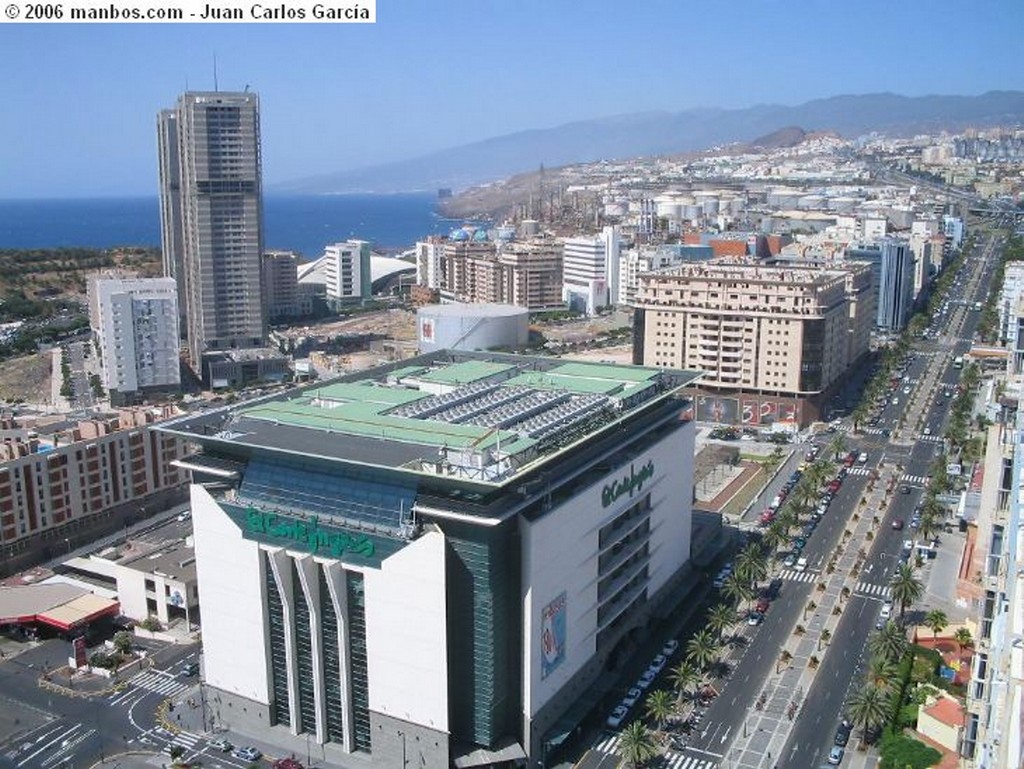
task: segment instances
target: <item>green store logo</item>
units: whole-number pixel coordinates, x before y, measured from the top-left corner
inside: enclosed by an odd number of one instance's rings
[[[345,553],[372,557],[375,551],[374,541],[363,535],[354,535],[334,530],[321,528],[317,516],[312,516],[306,521],[260,510],[251,505],[246,508],[246,529],[250,534],[263,535],[304,545],[312,555],[324,550],[328,551],[332,557],[339,558]]]
[[[635,492],[641,491],[644,483],[653,477],[655,467],[652,459],[637,470],[631,463],[629,474],[607,484],[603,487],[601,498],[603,507],[607,507],[621,497],[628,494],[631,498]]]

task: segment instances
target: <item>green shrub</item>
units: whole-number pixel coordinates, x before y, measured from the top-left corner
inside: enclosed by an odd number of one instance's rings
[[[880,769],[926,769],[938,763],[942,758],[942,754],[937,750],[917,740],[901,735],[888,732],[883,736],[880,746]]]

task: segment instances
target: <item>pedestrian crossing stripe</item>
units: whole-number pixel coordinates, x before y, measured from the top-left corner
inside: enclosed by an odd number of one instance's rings
[[[187,732],[179,732],[169,744],[176,745],[180,745],[186,748],[193,748],[200,742],[200,737]]]
[[[187,689],[188,685],[171,677],[152,671],[139,672],[130,679],[129,683],[138,687],[169,697],[173,696]]]
[[[855,476],[869,476],[872,472],[872,468],[862,467],[852,467],[848,469],[848,475]]]
[[[873,596],[881,598],[887,598],[891,595],[891,590],[889,586],[862,582],[859,582],[856,587],[856,592],[869,596]]]
[[[927,485],[929,480],[926,476],[905,474],[900,478],[901,482],[922,485]]]
[[[818,576],[818,572],[809,571],[799,572],[789,569],[784,569],[779,573],[780,578],[793,581],[808,583],[814,582]]]
[[[923,434],[918,437],[919,440],[924,441],[928,441],[937,443],[941,443],[945,439],[940,435],[934,435],[936,434],[926,435]]]
[[[669,749],[666,753],[666,758],[665,765],[671,769],[714,769],[715,763],[710,760],[697,758]]]

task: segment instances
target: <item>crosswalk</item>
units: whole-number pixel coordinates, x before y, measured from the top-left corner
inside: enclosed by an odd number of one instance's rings
[[[786,580],[798,582],[811,583],[817,579],[818,575],[817,571],[805,571],[801,572],[791,569],[784,569],[780,572],[779,577]]]
[[[716,765],[713,761],[705,759],[700,759],[670,749],[666,752],[664,766],[674,769],[713,769]]]
[[[900,478],[900,482],[910,484],[915,484],[924,486],[928,484],[929,480],[927,476],[917,475],[905,474]]]
[[[202,737],[186,732],[179,732],[174,737],[164,748],[164,752],[169,754],[172,748],[176,746],[182,747],[187,754],[195,750],[197,745],[201,742]]]
[[[180,693],[188,688],[188,684],[181,681],[171,674],[160,671],[151,670],[138,673],[128,680],[130,685],[160,694],[166,697],[172,697]]]
[[[714,769],[716,763],[707,759],[700,759],[672,749],[667,749],[659,766],[669,769]],[[593,750],[613,756],[617,754],[618,746],[621,740],[621,734],[617,733],[612,735],[606,735],[593,746]]]
[[[922,441],[938,443],[942,443],[944,439],[941,435],[932,434],[928,435],[922,434],[918,436],[918,440]]]
[[[848,469],[848,475],[853,476],[870,476],[873,472],[872,468],[865,467],[861,466],[856,466]]]
[[[856,588],[856,592],[862,595],[884,599],[888,599],[891,594],[891,590],[889,586],[863,582],[858,582]]]

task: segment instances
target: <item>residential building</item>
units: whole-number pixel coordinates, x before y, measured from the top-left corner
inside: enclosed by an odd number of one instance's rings
[[[1018,348],[1018,305],[1024,297],[1024,262],[1008,262],[1004,269],[1004,279],[998,302],[999,324],[999,338],[1010,350]]]
[[[563,245],[563,276],[562,299],[570,309],[590,315],[594,315],[608,304],[609,288],[606,278],[606,262],[605,239],[600,235],[565,238]]]
[[[415,247],[416,257],[416,281],[418,285],[432,289],[440,289],[442,281],[442,266],[444,257],[445,239],[435,236],[430,236],[424,241],[417,242]]]
[[[703,370],[697,406],[698,418],[721,422],[805,424],[816,416],[821,398],[868,350],[868,335],[863,334],[863,311],[870,309],[869,266],[857,266],[855,280],[846,269],[765,266],[755,261],[713,260],[641,275],[635,302],[634,362],[650,366]]]
[[[899,332],[904,328],[911,315],[915,296],[914,291],[914,263],[913,254],[907,242],[890,238],[880,241],[877,327],[890,332]]]
[[[440,266],[440,295],[443,302],[458,302],[504,304],[515,304],[535,311],[565,307],[562,298],[562,253],[560,243],[554,240],[536,237],[523,241],[493,243],[481,237],[463,237],[445,241]]]
[[[165,110],[158,121],[161,177],[161,210],[165,253],[165,269],[178,280],[177,255],[173,238],[176,210],[174,184],[177,180],[182,236],[183,295],[190,360],[197,373],[202,373],[202,357],[209,352],[261,346],[267,334],[261,263],[263,246],[259,100],[255,93],[207,92],[186,92],[179,98],[173,119]],[[177,133],[178,177],[174,177],[174,147],[171,133]]]
[[[262,268],[268,318],[269,322],[273,322],[309,314],[305,309],[298,282],[298,269],[303,260],[298,253],[290,251],[269,251],[263,254]]]
[[[110,415],[83,421],[70,428],[49,429],[44,423],[29,423],[6,417],[0,425],[0,573],[10,574],[117,530],[130,520],[138,520],[183,498],[185,475],[173,463],[184,455],[184,443],[173,436],[154,432],[150,427],[174,413],[171,407],[122,409]]]
[[[183,418],[162,428],[201,447],[186,463],[193,473],[192,500],[196,561],[202,598],[205,694],[215,724],[298,753],[311,743],[328,764],[344,767],[396,767],[408,762],[424,769],[544,764],[594,705],[580,695],[603,676],[627,636],[647,633],[653,616],[678,601],[689,563],[694,429],[682,391],[695,373],[482,353],[439,351],[261,401]]]
[[[372,282],[370,265],[371,253],[369,241],[350,240],[329,245],[325,249],[323,260],[326,285],[326,296],[329,304],[335,307],[367,301],[371,298],[371,286]]]
[[[129,278],[92,276],[87,287],[91,329],[98,348],[102,371],[102,383],[114,406],[132,402],[144,393],[158,391],[164,392],[178,390],[180,386],[179,346],[180,342],[177,286],[174,278]]]
[[[161,223],[161,243],[163,275],[175,279],[177,289],[180,333],[184,333],[187,326],[184,299],[186,295],[184,257],[184,239],[181,194],[181,170],[179,153],[178,110],[168,109],[158,113],[158,147],[159,195]]]

